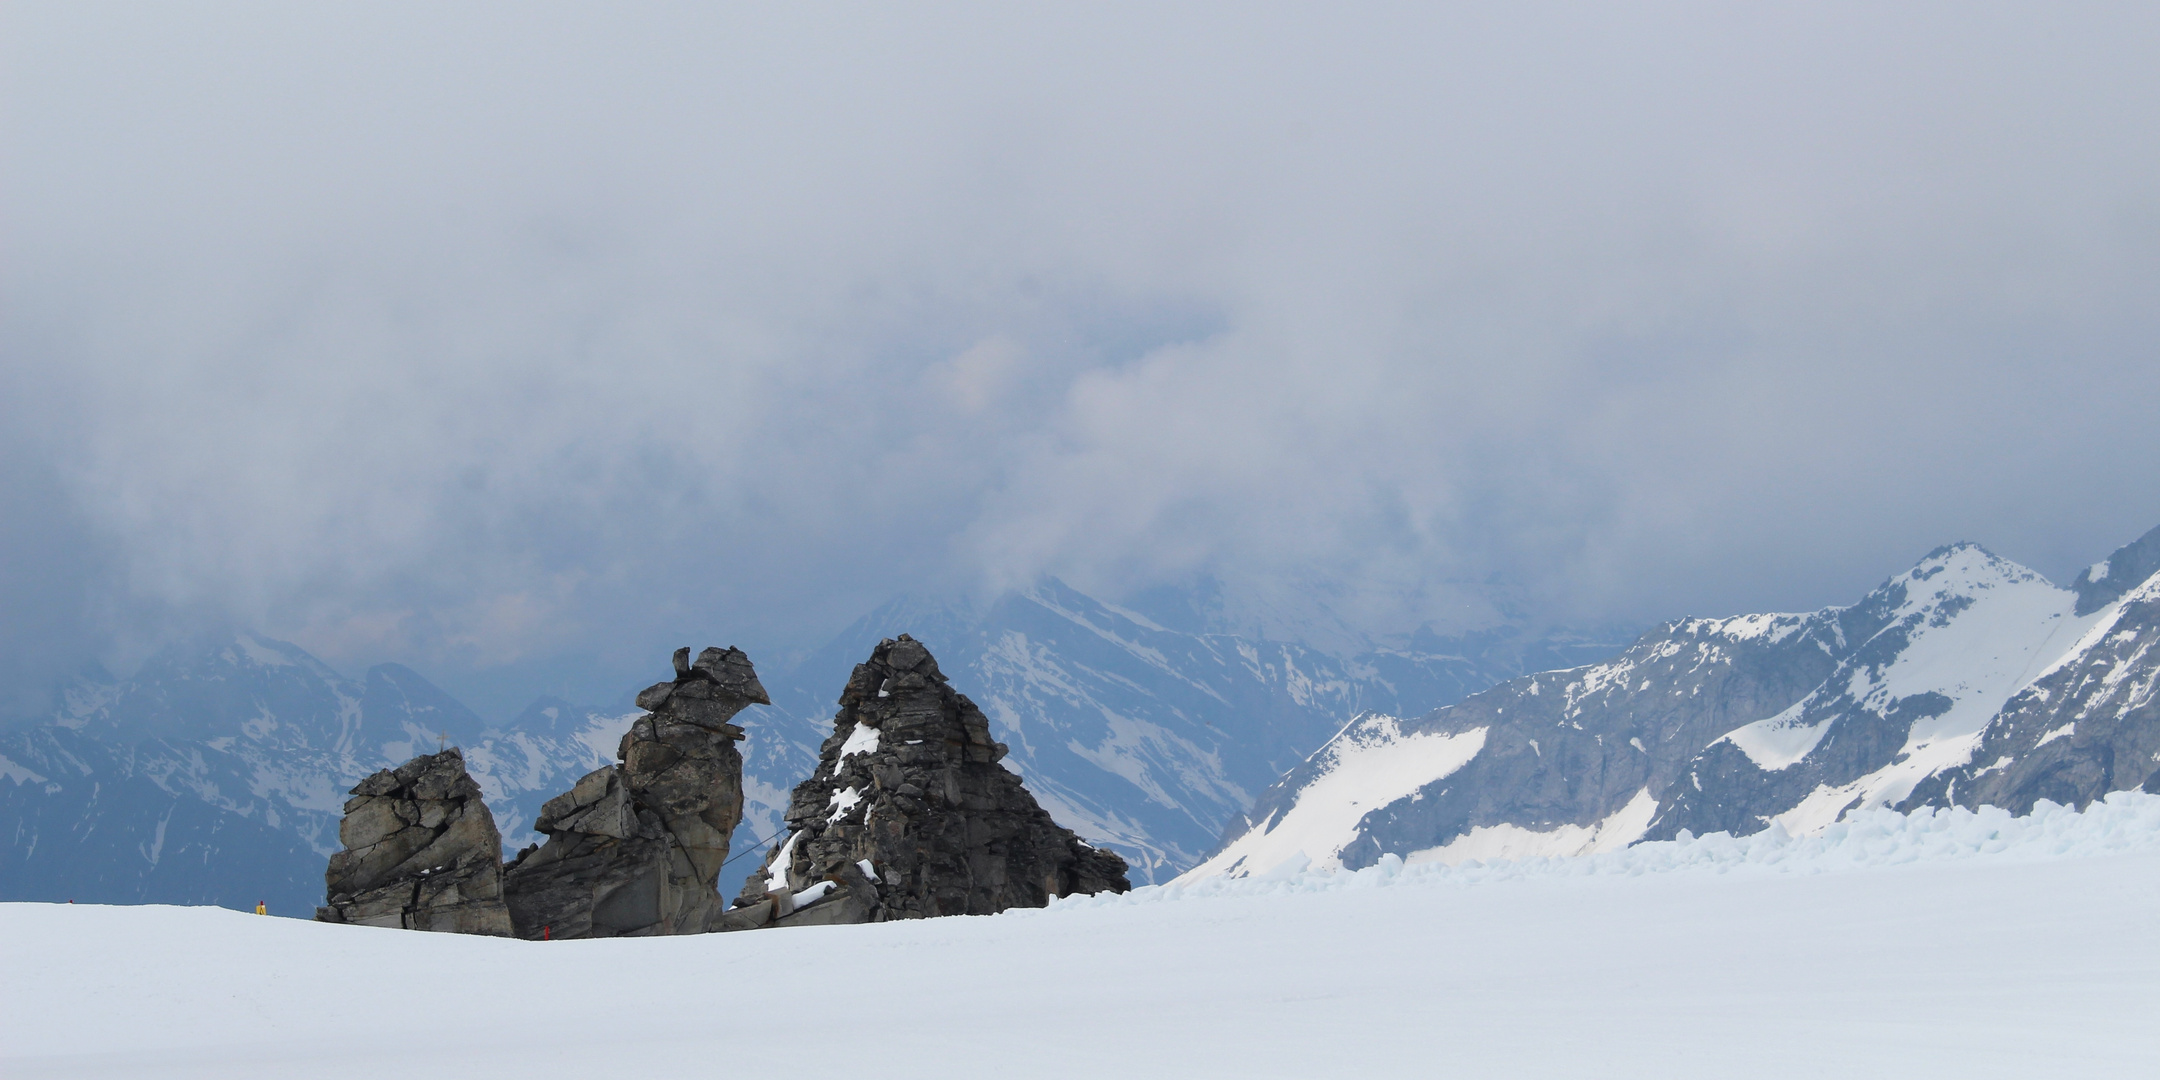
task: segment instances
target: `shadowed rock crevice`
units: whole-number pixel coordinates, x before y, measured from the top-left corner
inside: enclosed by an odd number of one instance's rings
[[[718,929],[856,922],[966,914],[985,915],[1016,907],[1041,907],[1057,896],[1129,889],[1124,861],[1114,853],[1092,847],[1052,820],[1014,774],[1000,763],[1008,748],[991,738],[987,717],[967,697],[953,690],[922,643],[904,635],[883,641],[852,673],[814,775],[795,788],[785,817],[790,833],[752,876]]]
[[[708,648],[691,664],[687,648],[675,653],[675,679],[646,689],[636,701],[649,712],[635,720],[618,747],[619,763],[587,774],[570,791],[544,804],[535,827],[549,839],[523,852],[505,869],[505,895],[516,934],[526,938],[572,938],[704,933],[725,906],[715,884],[742,811],[742,759],[735,745],[745,732],[730,719],[748,705],[770,703],[747,657],[738,649]]]
[[[340,827],[340,839],[346,849],[332,856],[326,874],[327,904],[317,909],[317,920],[412,929],[503,936],[513,929],[504,901],[499,833],[477,783],[469,776],[460,750],[452,748],[373,774],[352,789]]]

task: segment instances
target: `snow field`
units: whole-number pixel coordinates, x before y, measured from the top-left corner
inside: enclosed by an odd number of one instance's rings
[[[1163,887],[999,916],[676,938],[535,943],[317,924],[196,908],[0,904],[0,1074],[15,1080],[55,1077],[693,1077],[832,1073],[903,1077],[1429,1077],[2160,1076],[2160,798],[2122,795],[2085,813],[1864,815],[1818,837],[1703,837],[1579,858],[1452,866],[1397,866]]]
[[[1377,864],[1349,873],[1293,855],[1281,863],[1249,878],[1204,877],[1195,872],[1163,886],[1139,888],[1128,894],[1072,897],[1053,902],[1051,909],[1160,903],[1215,896],[1251,896],[1375,887],[1396,884],[1481,884],[1535,877],[1621,876],[1694,871],[1720,874],[1761,872],[1814,873],[1983,856],[2029,859],[2160,851],[2160,795],[2116,791],[2082,812],[2041,799],[2030,816],[2017,817],[1999,808],[1920,808],[1908,815],[1885,809],[1857,811],[1816,834],[1794,837],[1779,825],[1740,839],[1723,832],[1696,837],[1683,830],[1681,840],[1643,843],[1597,854],[1440,864],[1407,862],[1394,854],[1383,855]]]

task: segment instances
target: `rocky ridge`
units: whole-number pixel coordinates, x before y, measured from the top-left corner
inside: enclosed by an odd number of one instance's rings
[[[706,649],[693,664],[686,648],[674,654],[675,679],[645,689],[636,700],[645,709],[619,743],[619,763],[594,770],[542,807],[535,828],[548,838],[503,867],[494,858],[500,839],[457,749],[421,757],[362,781],[340,827],[348,846],[331,860],[326,921],[551,938],[645,936],[994,912],[1045,905],[1057,895],[1128,890],[1124,861],[1055,824],[1008,768],[981,709],[952,689],[926,648],[904,634],[882,642],[852,673],[818,767],[794,792],[787,817],[795,831],[767,857],[733,910],[724,910],[715,885],[743,806],[740,710],[768,699],[747,657],[738,649]]]
[[[992,738],[988,719],[968,697],[954,690],[924,645],[906,634],[881,641],[850,676],[813,775],[794,788],[785,814],[789,833],[750,877],[722,929],[996,913],[1013,907],[1041,907],[1058,896],[1130,889],[1123,858],[1079,840],[1038,805],[1018,776],[1001,764],[1009,749]]]

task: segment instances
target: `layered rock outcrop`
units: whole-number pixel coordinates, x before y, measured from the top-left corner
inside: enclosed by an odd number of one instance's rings
[[[620,743],[617,764],[593,771],[543,806],[534,827],[549,838],[501,867],[498,832],[457,749],[422,757],[370,777],[356,788],[340,832],[349,849],[332,858],[324,920],[534,938],[641,936],[995,912],[1047,904],[1053,896],[1129,889],[1124,861],[1057,825],[1010,770],[981,710],[951,687],[924,646],[905,635],[885,641],[852,673],[815,773],[794,790],[786,817],[791,834],[769,854],[733,909],[726,909],[715,886],[742,810],[742,728],[730,721],[744,707],[769,701],[747,657],[737,649],[676,652],[676,677],[639,694],[640,715]]]
[[[729,720],[748,705],[770,703],[747,657],[738,649],[707,648],[692,664],[687,647],[675,653],[676,678],[646,689],[636,702],[649,713],[636,719],[619,746],[619,763],[587,774],[570,791],[544,804],[535,826],[548,840],[521,853],[504,871],[505,896],[515,934],[528,939],[696,934],[710,929],[725,906],[715,884],[742,811],[742,759],[735,745],[745,732]]]
[[[1017,907],[1041,907],[1058,895],[1129,890],[1124,861],[1114,853],[1088,846],[1041,808],[1016,775],[999,763],[1007,748],[992,739],[987,719],[971,700],[953,689],[924,645],[904,635],[881,642],[850,678],[814,775],[794,789],[785,818],[790,831],[753,875],[717,930],[990,913]]]
[[[339,829],[345,849],[332,856],[326,873],[327,903],[317,909],[317,920],[422,930],[505,936],[513,931],[504,898],[500,835],[477,784],[468,774],[460,750],[452,748],[370,775],[353,788]]]

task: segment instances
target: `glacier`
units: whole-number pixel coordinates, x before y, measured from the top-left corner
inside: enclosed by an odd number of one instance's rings
[[[2149,1017],[2160,1000],[2160,930],[2149,901],[2160,889],[2160,797],[2118,793],[2079,812],[2049,804],[2022,818],[1995,811],[1869,811],[1815,837],[1695,835],[1582,858],[1411,867],[1389,859],[1364,869],[1152,887],[993,916],[684,938],[530,942],[328,925],[207,908],[0,903],[0,965],[26,976],[0,982],[0,1073],[25,1080],[307,1077],[335,1080],[439,1073],[490,1079],[861,1069],[900,1078],[1010,1074],[1050,1078],[1129,1072],[1178,1077],[1431,1076],[1682,1078],[1954,1075],[1985,1080],[2061,1075],[2152,1075],[2160,1060]],[[936,1022],[860,988],[911,986],[936,996]],[[805,1064],[806,1008],[821,1001],[835,1020],[816,1026],[815,1062]],[[635,989],[582,997],[572,1029],[557,1021],[566,999],[593,985]],[[416,976],[444,971],[479,975],[417,992]]]

